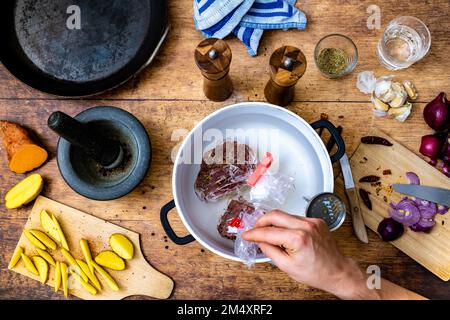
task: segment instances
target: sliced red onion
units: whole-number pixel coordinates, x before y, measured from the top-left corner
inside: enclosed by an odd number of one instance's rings
[[[420,180],[418,176],[413,172],[408,172],[407,171],[406,176],[410,182],[410,184],[419,185],[420,185]]]
[[[408,198],[404,198],[396,205],[391,203],[391,207],[389,211],[391,217],[398,222],[402,223],[406,226],[411,226],[419,222],[421,215],[419,210],[414,201]]]
[[[449,211],[449,207],[448,207],[444,205],[437,205],[437,213],[442,215],[447,213]]]
[[[435,205],[433,202],[434,207],[433,209],[433,206],[420,206],[418,207],[420,212],[421,218],[428,219],[434,219],[435,215],[437,214],[437,210]]]
[[[423,232],[428,233],[432,230],[433,226],[432,227],[428,227],[426,228],[418,224],[414,224],[416,225],[410,226],[410,229],[416,232]]]

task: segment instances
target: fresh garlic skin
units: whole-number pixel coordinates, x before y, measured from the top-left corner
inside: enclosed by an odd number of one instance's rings
[[[416,88],[409,79],[401,82],[394,80],[394,76],[390,75],[381,77],[376,79],[373,71],[365,71],[358,74],[357,86],[360,91],[367,94],[371,93],[371,101],[374,107],[373,111],[375,116],[380,117],[390,116],[395,117],[396,120],[403,122],[408,118],[412,111],[412,103],[407,101],[417,100],[418,94]]]

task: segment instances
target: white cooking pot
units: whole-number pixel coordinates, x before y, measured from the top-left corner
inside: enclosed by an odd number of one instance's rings
[[[307,199],[324,192],[333,192],[334,180],[332,162],[340,160],[345,151],[345,145],[338,131],[330,122],[322,120],[310,124],[294,113],[282,107],[260,102],[250,102],[232,105],[221,109],[209,115],[196,125],[183,142],[178,152],[174,165],[172,183],[174,199],[161,209],[161,222],[168,236],[175,244],[183,245],[196,240],[209,250],[225,258],[240,261],[234,253],[234,244],[232,240],[222,238],[217,230],[218,221],[228,205],[229,199],[222,200],[216,203],[205,203],[198,198],[194,190],[194,183],[198,174],[203,153],[221,141],[233,139],[249,145],[259,156],[268,151],[274,155],[274,163],[279,171],[295,178],[295,188],[281,209],[293,214],[304,215],[307,204]],[[169,211],[176,207],[179,215],[190,234],[185,237],[177,237],[169,223],[167,217]],[[335,140],[338,148],[334,155],[330,156],[320,137],[316,132],[317,128],[326,128]],[[260,254],[255,262],[269,262],[267,258]]]

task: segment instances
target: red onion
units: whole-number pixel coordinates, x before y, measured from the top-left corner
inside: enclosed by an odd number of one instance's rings
[[[396,205],[392,203],[390,205],[391,207],[389,211],[390,216],[396,221],[401,223],[406,226],[411,226],[419,222],[421,218],[420,212],[414,201],[408,198],[404,198]]]
[[[383,220],[382,220],[379,225],[377,229],[377,231],[381,237],[384,241],[393,241],[397,239],[403,234],[404,230],[404,228],[402,224],[398,222],[391,218],[387,218]]]
[[[450,163],[444,163],[442,167],[442,172],[448,177],[450,177]]]
[[[447,213],[449,211],[449,207],[446,207],[448,206],[438,204],[437,207],[437,213],[442,215]]]
[[[433,225],[429,227],[425,227],[418,223],[410,227],[410,229],[416,232],[422,232],[429,233],[432,229],[434,225]]]
[[[437,131],[445,130],[450,128],[450,108],[448,100],[446,98],[446,94],[442,91],[432,102],[428,103],[424,110],[424,118],[426,123],[433,129]]]
[[[407,171],[406,176],[410,182],[410,184],[419,185],[420,185],[420,178],[413,172],[408,172]]]
[[[442,140],[440,139],[435,135],[427,135],[422,137],[420,148],[419,150],[421,154],[432,159],[436,159],[440,156],[442,147]]]
[[[436,167],[438,163],[438,160],[436,159],[430,159],[429,164],[434,167]]]
[[[445,137],[444,142],[444,144],[442,150],[442,158],[445,163],[449,164],[450,162],[450,133]]]

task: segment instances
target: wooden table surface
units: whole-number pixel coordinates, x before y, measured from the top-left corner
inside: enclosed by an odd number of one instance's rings
[[[50,152],[51,160],[37,171],[45,177],[46,184],[43,195],[123,226],[140,233],[144,254],[153,266],[172,277],[177,282],[172,298],[177,299],[328,299],[334,297],[329,294],[297,283],[271,265],[263,264],[249,270],[241,264],[225,260],[205,250],[196,242],[181,247],[166,240],[159,218],[160,207],[171,200],[172,151],[181,139],[172,133],[187,133],[197,121],[223,106],[242,101],[264,101],[263,88],[269,76],[268,59],[272,51],[285,44],[297,46],[304,51],[309,63],[305,76],[297,84],[295,101],[288,108],[310,122],[319,119],[321,113],[327,113],[334,124],[344,126],[343,135],[350,155],[355,149],[359,140],[373,125],[377,125],[417,154],[421,136],[431,132],[422,119],[423,106],[441,91],[450,92],[450,60],[447,55],[450,48],[450,7],[449,0],[417,1],[395,0],[384,1],[334,0],[299,1],[299,7],[306,13],[309,23],[306,31],[269,31],[263,35],[257,58],[248,56],[243,45],[233,38],[227,40],[233,52],[230,75],[235,87],[233,95],[226,102],[216,103],[205,100],[202,91],[202,78],[193,60],[193,50],[202,37],[194,28],[192,17],[192,0],[168,0],[172,29],[167,40],[152,66],[119,88],[93,98],[85,99],[64,99],[38,92],[21,83],[0,66],[0,118],[18,122],[33,129]],[[147,129],[153,144],[153,160],[151,168],[143,183],[131,194],[107,204],[82,198],[67,186],[59,174],[55,158],[56,135],[47,129],[46,120],[51,112],[60,110],[73,115],[95,105],[111,105],[120,107],[131,112],[141,120]],[[424,20],[431,30],[433,42],[429,55],[411,68],[394,74],[416,83],[420,97],[409,120],[404,124],[388,119],[373,118],[369,97],[359,92],[355,86],[357,72],[373,69],[378,76],[391,73],[379,65],[375,53],[375,47],[382,31],[366,29],[367,7],[373,4],[379,5],[382,13],[382,27],[397,15],[412,15]],[[375,233],[369,231],[370,245],[362,245],[353,235],[349,220],[334,235],[342,252],[358,261],[363,267],[374,264],[381,266],[382,276],[430,298],[450,298],[450,284],[443,282],[388,243],[381,242]],[[31,208],[7,211],[2,203],[0,212],[0,298],[15,299],[61,299],[51,289],[8,270],[7,265]],[[317,40],[329,33],[343,33],[353,38],[359,49],[360,62],[354,73],[341,80],[327,80],[320,75],[313,62],[313,51]],[[24,177],[9,172],[3,153],[0,165],[0,189],[2,198],[7,190]],[[178,234],[187,233],[174,209],[169,217]],[[341,181],[337,179],[337,189],[341,192]]]

